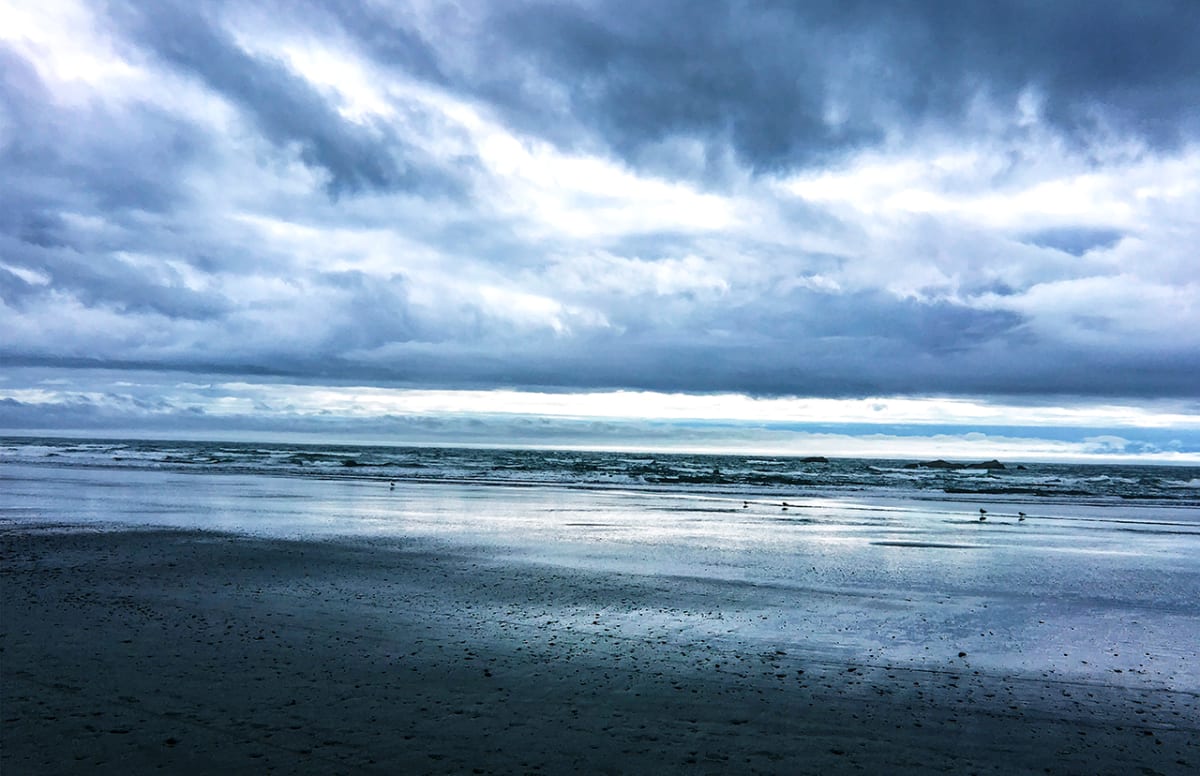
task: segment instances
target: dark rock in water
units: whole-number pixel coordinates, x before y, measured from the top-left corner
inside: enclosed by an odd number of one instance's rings
[[[361,465],[359,462],[353,459],[344,459],[342,462],[342,466],[347,467],[356,467]]]
[[[912,469],[922,468],[950,470],[971,469],[1002,470],[1007,469],[1004,464],[995,459],[980,463],[964,463],[950,462],[940,459],[936,460],[905,464],[903,468]]]
[[[1018,470],[1026,470],[1027,468],[1026,466],[1022,465],[1017,465],[1015,468]]]
[[[923,468],[942,469],[946,469],[951,470],[963,468],[963,464],[949,462],[941,459],[936,460],[905,464],[904,468],[911,469]]]
[[[828,459],[823,456],[810,456],[799,459],[801,463],[828,463]]]

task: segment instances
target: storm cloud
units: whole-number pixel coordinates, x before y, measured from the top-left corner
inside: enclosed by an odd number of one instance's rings
[[[949,3],[938,0],[895,2],[733,2],[659,2],[633,13],[619,3],[516,3],[483,22],[500,27],[491,59],[499,63],[498,78],[483,78],[483,90],[520,117],[535,115],[534,128],[566,119],[573,135],[580,126],[592,126],[605,143],[633,161],[663,138],[681,136],[728,144],[743,163],[756,170],[782,170],[827,161],[846,151],[880,144],[890,137],[914,137],[929,123],[967,132],[981,104],[1014,105],[1026,94],[1044,103],[1043,121],[1084,148],[1104,132],[1130,133],[1157,147],[1173,147],[1194,137],[1200,117],[1193,98],[1200,86],[1200,56],[1189,42],[1197,27],[1197,8],[1186,2],[1126,3],[1073,1],[1052,3],[1004,2]],[[544,97],[548,89],[562,97],[562,108]]]
[[[15,2],[0,15],[0,359],[8,368],[184,372],[416,388],[726,392],[756,396],[926,396],[1196,399],[1200,356],[1200,92],[1200,7],[1190,2],[673,2],[508,2],[262,3]]]

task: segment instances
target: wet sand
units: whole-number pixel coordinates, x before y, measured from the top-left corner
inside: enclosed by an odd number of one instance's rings
[[[292,540],[186,529],[67,525],[13,518],[0,524],[1,770],[5,773],[373,773],[1191,773],[1200,768],[1200,707],[1193,689],[1103,680],[1099,675],[999,669],[994,661],[976,665],[938,630],[927,635],[946,655],[926,666],[889,664],[886,656],[848,649],[829,628],[808,632],[790,620],[787,638],[773,638],[772,618],[789,616],[786,601],[797,592],[729,580],[558,565],[426,537],[391,536]]]

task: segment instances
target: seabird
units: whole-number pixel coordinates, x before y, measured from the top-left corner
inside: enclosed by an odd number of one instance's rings
[[[389,490],[394,490],[395,488],[395,483],[394,481],[389,483]]]
[[[1017,521],[1022,522],[1024,521],[1026,517],[1026,513],[1022,512],[1018,512],[1019,520]]]
[[[979,520],[981,522],[986,521],[987,510],[980,508],[979,511],[980,515]]]

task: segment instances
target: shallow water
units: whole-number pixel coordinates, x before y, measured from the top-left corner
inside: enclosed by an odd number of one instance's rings
[[[736,497],[702,493],[474,483],[385,481],[162,470],[50,466],[0,464],[0,516],[5,522],[161,526],[245,533],[284,539],[414,540],[489,564],[538,564],[636,579],[670,588],[669,605],[610,606],[603,616],[629,636],[736,641],[813,658],[956,671],[999,672],[1135,688],[1200,693],[1200,526],[1195,509],[1180,505],[1043,504],[1021,523],[1012,507],[995,504],[981,523],[976,503],[904,499],[798,498]],[[593,616],[592,608],[566,604],[547,615],[561,618],[564,629]]]

